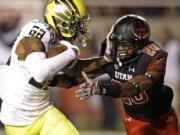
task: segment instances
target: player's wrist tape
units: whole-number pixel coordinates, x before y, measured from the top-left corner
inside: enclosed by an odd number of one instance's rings
[[[115,84],[117,85],[111,84],[106,84],[99,82],[99,87],[100,91],[99,95],[103,95],[117,98],[120,97],[121,97],[121,92],[122,94],[121,89],[121,85]]]

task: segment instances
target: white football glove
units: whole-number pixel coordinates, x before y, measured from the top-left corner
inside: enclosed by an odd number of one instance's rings
[[[91,97],[92,96],[100,93],[99,84],[98,86],[98,81],[96,81],[96,82],[91,79],[88,78],[86,73],[83,71],[82,70],[82,74],[84,78],[86,81],[87,82],[80,85],[80,89],[75,92],[75,96],[81,100],[85,100]]]
[[[59,42],[69,48],[76,50],[76,58],[78,58],[80,54],[80,52],[79,48],[75,45],[74,45],[67,41],[63,40],[62,40]]]

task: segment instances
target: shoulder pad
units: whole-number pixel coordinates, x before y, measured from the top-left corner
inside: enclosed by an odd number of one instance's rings
[[[156,53],[160,51],[161,50],[160,47],[159,47],[154,43],[152,43],[146,46],[142,49],[142,52],[152,57],[156,55]]]
[[[37,20],[33,20],[31,21],[23,27],[20,34],[19,35],[20,38],[27,37],[32,37],[39,38],[44,44],[47,51],[50,47],[54,46],[53,45],[55,41],[56,43],[57,38],[56,37],[55,31],[52,29],[50,25],[44,22],[42,22]]]

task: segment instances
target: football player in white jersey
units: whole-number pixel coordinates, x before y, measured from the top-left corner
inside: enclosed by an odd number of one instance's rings
[[[53,78],[57,73],[70,65],[79,58],[79,48],[74,44],[78,42],[82,45],[85,45],[88,34],[87,33],[88,15],[83,0],[51,0],[46,4],[45,15],[45,21],[43,22],[37,20],[33,20],[23,27],[15,42],[11,53],[11,57],[9,66],[1,67],[2,76],[3,78],[1,88],[2,107],[0,116],[1,120],[4,124],[7,135],[79,135],[79,133],[69,120],[58,110],[53,106],[50,100],[48,88]],[[58,45],[61,48],[62,52],[50,58],[47,57],[48,50]]]

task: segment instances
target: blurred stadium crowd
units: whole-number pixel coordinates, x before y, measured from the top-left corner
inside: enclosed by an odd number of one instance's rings
[[[90,13],[91,18],[90,29],[91,34],[87,48],[81,48],[81,58],[85,58],[97,56],[99,51],[100,45],[101,40],[105,37],[107,33],[110,29],[110,27],[115,20],[122,15],[130,13],[141,15],[146,18],[149,22],[151,26],[151,38],[162,44],[169,53],[168,59],[165,79],[165,83],[173,88],[174,92],[174,96],[173,105],[176,108],[179,119],[180,119],[180,90],[180,69],[180,30],[179,32],[180,24],[180,2],[177,0],[171,1],[175,4],[169,4],[162,0],[158,0],[153,4],[146,3],[145,1],[139,5],[130,4],[130,0],[125,3],[120,0],[106,0],[102,0],[95,4],[93,0],[86,0]],[[77,88],[73,88],[70,90],[61,89],[57,88],[51,90],[52,95],[52,99],[56,106],[62,110],[76,126],[80,130],[123,130],[123,126],[121,123],[121,116],[123,115],[123,111],[120,99],[113,99],[105,97],[101,97],[97,96],[90,99],[86,101],[81,101],[74,97],[74,92]],[[13,42],[18,34],[22,25],[33,19],[42,19],[44,3],[45,5],[45,1],[41,0],[8,0],[4,1],[0,0],[0,64],[5,64],[8,59]],[[118,4],[112,5],[113,1]],[[95,124],[90,124],[93,122]]]

